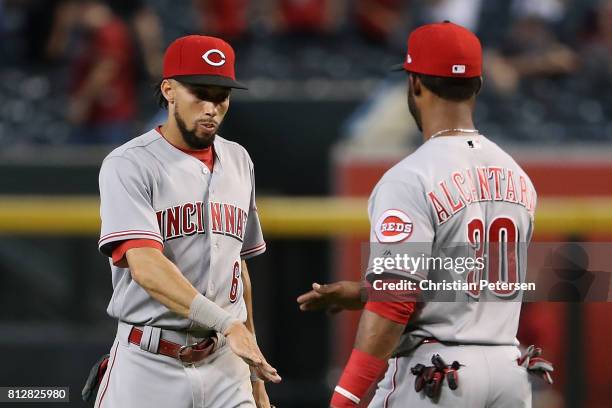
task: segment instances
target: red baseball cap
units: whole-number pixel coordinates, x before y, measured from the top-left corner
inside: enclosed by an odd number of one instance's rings
[[[467,29],[449,21],[425,25],[417,28],[409,35],[407,43],[407,54],[404,63],[393,66],[392,70],[404,70],[408,72],[440,77],[449,77],[468,78],[477,77],[482,74],[482,50],[480,42],[476,35]]]
[[[184,83],[202,85],[213,85],[231,88],[248,89],[246,86],[236,81],[235,76],[235,54],[233,49],[227,42],[215,37],[196,35],[190,35],[179,38],[170,44],[165,53],[163,64],[163,78],[168,79],[172,78]]]

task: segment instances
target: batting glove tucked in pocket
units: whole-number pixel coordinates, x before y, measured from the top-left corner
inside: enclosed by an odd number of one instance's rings
[[[549,384],[553,384],[553,380],[550,373],[554,371],[553,363],[541,357],[542,349],[533,345],[530,345],[522,356],[517,361],[518,365],[526,368],[528,372],[542,379]]]
[[[433,366],[426,366],[422,364],[418,364],[410,369],[412,374],[416,376],[415,381],[415,390],[418,392],[424,391],[427,396],[433,400],[438,400],[441,390],[442,384],[446,378],[448,385],[451,390],[457,389],[459,385],[458,369],[462,366],[458,361],[454,361],[451,365],[447,365],[439,354],[433,354],[431,361]]]

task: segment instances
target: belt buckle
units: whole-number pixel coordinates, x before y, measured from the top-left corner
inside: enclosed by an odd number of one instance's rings
[[[193,362],[191,361],[187,361],[186,358],[186,354],[193,350],[195,346],[199,344],[198,342],[187,345],[184,345],[179,348],[178,354],[177,358],[183,363],[186,364],[190,364]]]

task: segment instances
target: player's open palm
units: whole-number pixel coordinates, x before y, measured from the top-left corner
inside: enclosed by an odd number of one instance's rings
[[[271,366],[266,360],[259,348],[252,333],[248,330],[244,324],[238,322],[231,325],[225,334],[228,343],[232,351],[241,358],[249,365],[255,368],[259,378],[265,381],[270,381],[276,383],[280,382],[281,378],[278,374],[276,369]]]

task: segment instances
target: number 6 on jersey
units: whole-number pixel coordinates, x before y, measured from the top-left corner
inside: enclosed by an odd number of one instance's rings
[[[236,261],[233,266],[232,271],[232,277],[230,290],[229,295],[229,299],[231,303],[235,303],[238,298],[238,291],[241,273],[240,262]]]

